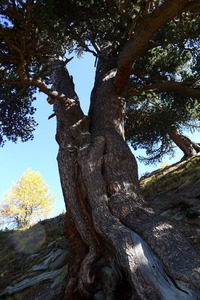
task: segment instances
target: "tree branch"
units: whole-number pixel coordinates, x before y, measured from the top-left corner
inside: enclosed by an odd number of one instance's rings
[[[136,85],[132,86],[133,90],[131,93],[133,96],[140,95],[141,95],[142,92],[147,91],[154,91],[155,93],[170,92],[174,92],[179,94],[185,97],[191,97],[195,98],[200,99],[200,89],[198,88],[193,88],[186,85],[186,83],[182,82],[164,81],[162,82],[157,83],[150,85],[144,86],[140,85]]]
[[[51,98],[59,100],[65,103],[66,104],[70,104],[76,100],[67,98],[65,94],[57,92],[58,91],[52,90],[53,89],[47,87],[47,86],[44,82],[39,79],[29,78],[31,79],[26,80],[25,83],[26,84],[30,86],[34,86],[38,87],[40,91],[41,91]]]
[[[14,81],[6,80],[0,80],[0,84],[15,85],[22,85],[25,87],[24,90],[27,89],[27,86],[33,86],[37,87],[41,91],[51,98],[53,99],[57,99],[63,102],[65,102],[65,104],[70,104],[75,101],[72,99],[67,98],[65,94],[55,91],[50,88],[48,88],[46,84],[42,80],[38,79],[30,78],[27,79],[22,81],[18,80]]]
[[[200,8],[200,4],[199,0],[195,0],[193,1],[189,1],[189,2],[186,7],[187,9],[188,10],[192,12],[199,12]]]
[[[160,6],[151,13],[140,17],[137,22],[133,29],[132,37],[127,43],[121,53],[119,57],[118,64],[118,69],[114,83],[117,89],[118,93],[121,93],[125,87],[131,72],[132,67],[135,61],[143,52],[152,36],[157,30],[168,22],[172,19],[177,15],[190,8],[189,0],[167,0]]]

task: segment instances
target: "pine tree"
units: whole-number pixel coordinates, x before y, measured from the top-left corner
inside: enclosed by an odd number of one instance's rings
[[[198,0],[165,0],[161,1],[125,0],[68,0],[64,1],[52,0],[41,1],[3,0],[0,6],[4,21],[1,26],[0,34],[2,39],[0,55],[1,64],[0,84],[10,86],[37,87],[48,96],[48,103],[53,104],[57,125],[56,140],[59,146],[58,161],[59,171],[66,208],[66,226],[70,240],[71,254],[64,294],[58,295],[69,299],[84,299],[98,297],[99,289],[102,297],[109,299],[179,299],[200,299],[200,261],[185,232],[190,226],[164,217],[140,194],[136,161],[125,140],[124,127],[127,99],[153,92],[163,99],[176,94],[186,98],[199,99],[200,95],[198,76],[199,60],[198,54],[199,32],[199,16],[200,4]],[[67,64],[70,60],[65,57],[66,50],[68,54],[74,51],[80,56],[85,50],[96,56],[96,73],[88,117],[83,114],[73,81],[67,70]],[[177,68],[194,60],[194,68],[191,81],[184,68],[180,78],[173,77],[177,72]],[[102,278],[102,284],[97,280],[100,273]],[[194,209],[198,212],[197,208],[194,200]]]

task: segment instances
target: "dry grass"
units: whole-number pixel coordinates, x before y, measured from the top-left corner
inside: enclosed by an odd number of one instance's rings
[[[200,176],[200,156],[196,156],[180,163],[169,166],[163,169],[160,169],[152,173],[142,177],[140,181],[141,190],[144,197],[150,199],[159,193],[164,192],[170,191],[174,191],[183,184],[185,189],[186,188],[197,180]]]

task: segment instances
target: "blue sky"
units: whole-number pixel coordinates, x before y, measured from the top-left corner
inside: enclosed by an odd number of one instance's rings
[[[0,164],[1,168],[0,177],[0,201],[2,198],[4,193],[8,191],[12,184],[19,179],[27,168],[40,172],[44,180],[49,187],[53,195],[56,196],[55,207],[52,216],[55,216],[61,213],[64,208],[64,203],[60,183],[56,159],[58,148],[55,138],[56,122],[55,118],[48,120],[48,116],[52,114],[53,107],[47,103],[45,94],[37,93],[37,99],[34,104],[37,109],[35,116],[36,121],[39,123],[34,133],[34,140],[24,143],[18,142],[15,144],[7,141],[3,148],[0,148]],[[88,110],[90,93],[93,86],[94,78],[94,59],[91,55],[87,54],[81,59],[74,58],[68,65],[68,69],[74,80],[76,91],[79,96],[82,108],[86,115]],[[139,162],[139,176],[145,173],[153,170],[159,168],[159,165],[155,166],[145,166]],[[165,162],[170,164],[179,160],[182,156],[181,151],[177,150],[176,156],[173,160],[169,160],[166,156]],[[137,151],[136,155],[144,155],[145,152]],[[198,142],[197,137],[198,134],[193,137],[194,141]]]
[[[55,118],[48,120],[48,117],[53,113],[53,107],[46,102],[47,96],[42,93],[36,93],[37,100],[33,103],[37,110],[34,116],[36,120],[39,124],[34,132],[34,140],[23,143],[19,141],[16,144],[11,142],[6,142],[4,147],[0,149],[0,164],[1,168],[0,177],[0,201],[3,197],[3,193],[7,192],[13,183],[19,179],[27,168],[30,168],[34,171],[40,172],[44,180],[51,190],[52,194],[56,196],[55,207],[53,213],[54,216],[62,212],[64,204],[60,183],[56,158],[58,150],[57,144],[55,140],[56,122]],[[86,55],[81,59],[74,58],[68,65],[69,72],[73,75],[74,81],[76,85],[76,90],[79,96],[84,113],[87,113],[88,109],[90,92],[92,88],[94,80],[94,58],[90,55]]]

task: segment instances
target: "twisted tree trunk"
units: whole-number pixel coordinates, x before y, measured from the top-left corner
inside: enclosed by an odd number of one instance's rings
[[[84,116],[80,108],[78,98],[74,90],[74,84],[62,61],[56,61],[53,72],[54,87],[57,91],[66,95],[66,101],[55,100],[54,107],[57,119],[57,128],[56,139],[59,145],[58,162],[60,177],[67,210],[66,219],[66,225],[71,245],[71,255],[65,294],[65,299],[161,299],[200,299],[200,261],[176,221],[172,222],[157,214],[140,195],[137,173],[137,165],[134,157],[124,140],[123,123],[125,103],[123,96],[118,94],[113,83],[116,74],[115,61],[110,61],[99,62],[92,96],[89,116]]]
[[[173,127],[168,130],[168,132],[169,136],[178,147],[183,151],[184,155],[182,159],[186,159],[189,157],[193,156],[198,153],[200,152],[200,145],[197,143],[195,143],[192,141],[187,137],[181,134],[177,128]]]

